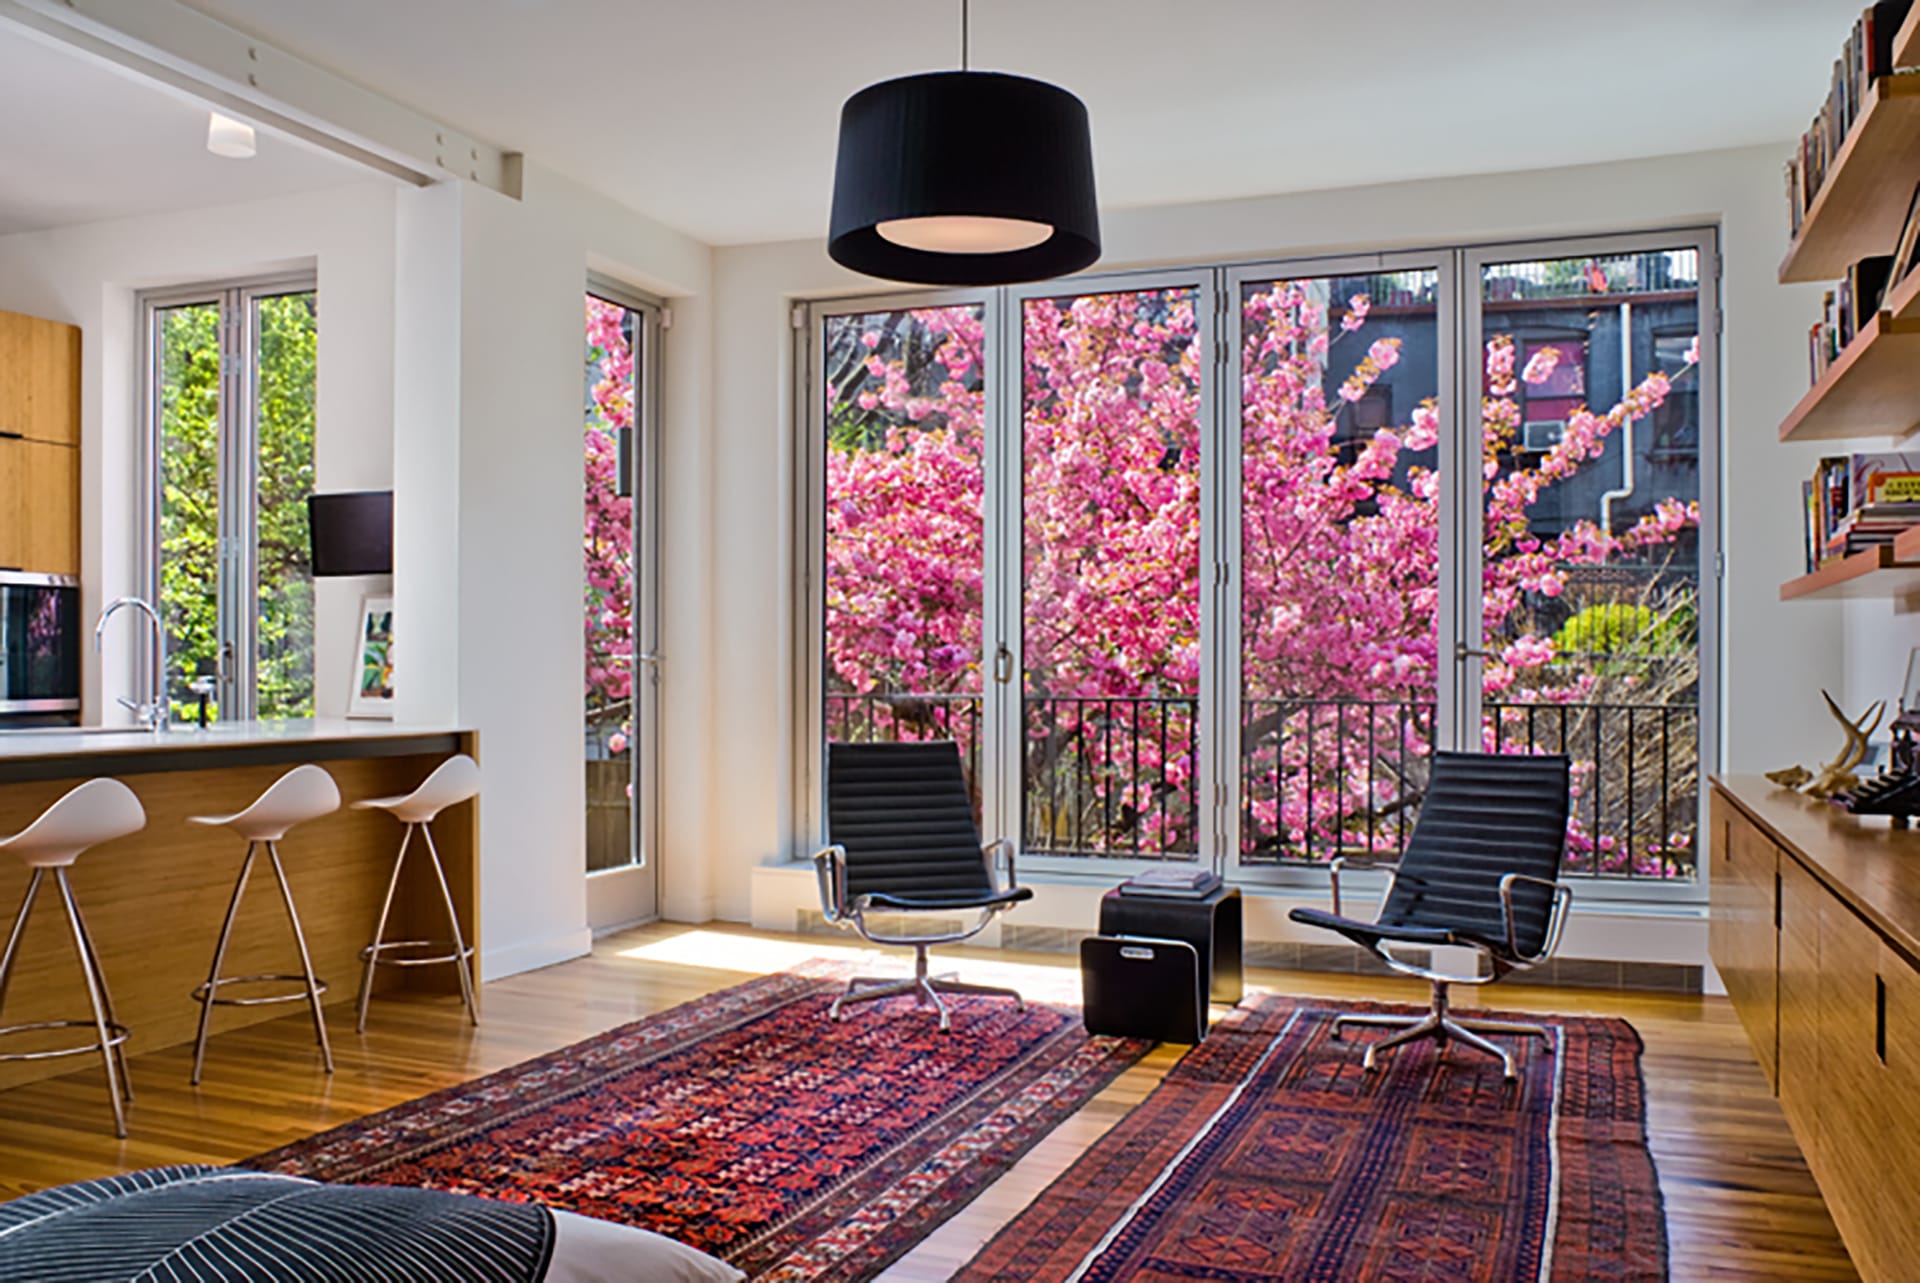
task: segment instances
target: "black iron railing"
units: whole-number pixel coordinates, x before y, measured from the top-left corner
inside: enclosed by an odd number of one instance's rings
[[[1325,862],[1339,855],[1395,858],[1410,835],[1425,789],[1437,710],[1431,701],[1243,699],[1240,729],[1241,863],[1277,866]],[[1191,698],[1029,698],[1024,702],[1022,842],[1029,853],[1097,858],[1192,859],[1197,854],[1203,813],[1198,702]],[[1614,880],[1668,881],[1693,877],[1697,838],[1699,714],[1694,703],[1487,703],[1482,720],[1485,748],[1500,752],[1565,752],[1573,758],[1575,794],[1567,857],[1569,874]],[[980,696],[959,694],[835,694],[826,696],[826,732],[831,741],[951,738],[960,744],[970,779],[978,780],[983,722]]]

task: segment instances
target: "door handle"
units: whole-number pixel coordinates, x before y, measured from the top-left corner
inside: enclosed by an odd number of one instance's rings
[[[997,683],[1006,684],[1011,680],[1013,673],[1013,657],[1012,653],[1005,643],[999,643],[994,662],[995,672],[994,676]]]
[[[1464,662],[1470,658],[1499,659],[1498,653],[1472,647],[1462,638],[1456,641],[1454,655],[1457,662]]]

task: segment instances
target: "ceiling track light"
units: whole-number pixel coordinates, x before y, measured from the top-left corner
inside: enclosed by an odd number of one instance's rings
[[[931,285],[998,285],[1046,279],[1078,271],[1097,261],[1101,251],[1088,113],[1080,99],[1062,88],[1028,77],[970,70],[969,0],[962,0],[961,70],[903,77],[874,84],[850,97],[842,109],[828,249],[832,259],[853,270],[885,279]],[[977,140],[962,152],[955,139]]]
[[[250,124],[213,111],[209,115],[206,146],[209,152],[222,157],[237,159],[253,158],[257,151],[255,128]]]

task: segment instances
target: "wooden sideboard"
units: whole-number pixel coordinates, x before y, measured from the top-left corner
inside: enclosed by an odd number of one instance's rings
[[[1710,949],[1716,966],[1858,1269],[1869,1280],[1909,1280],[1920,1257],[1920,830],[1894,831],[1885,818],[1861,818],[1749,775],[1713,779]]]
[[[0,568],[73,575],[80,574],[80,439],[81,331],[74,326],[0,310]]]

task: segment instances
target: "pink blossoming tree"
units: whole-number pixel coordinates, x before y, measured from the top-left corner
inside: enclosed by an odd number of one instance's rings
[[[1308,282],[1280,282],[1243,299],[1241,479],[1242,780],[1245,851],[1251,858],[1390,849],[1423,784],[1437,682],[1439,415],[1430,400],[1413,407],[1404,423],[1356,435],[1346,419],[1401,357],[1398,338],[1366,336],[1370,299],[1327,300]],[[1176,290],[1102,294],[1026,305],[1022,335],[1026,841],[1037,849],[1156,853],[1196,850],[1197,699],[1200,677],[1200,359],[1192,294]],[[938,734],[977,744],[984,567],[982,313],[959,306],[843,319],[829,328],[826,465],[828,733],[835,738]],[[1511,338],[1490,340],[1481,430],[1485,531],[1483,600],[1487,747],[1512,748],[1507,721],[1541,705],[1561,710],[1560,734],[1570,746],[1618,705],[1685,697],[1687,666],[1661,690],[1635,689],[1637,672],[1558,662],[1563,642],[1542,612],[1584,568],[1657,562],[1698,516],[1696,508],[1668,500],[1621,532],[1580,520],[1549,536],[1534,532],[1540,498],[1599,456],[1621,424],[1649,415],[1672,391],[1668,375],[1650,375],[1605,413],[1579,409],[1556,446],[1536,456],[1516,452],[1520,387],[1550,378],[1559,353],[1538,351],[1517,375]],[[1597,872],[1625,872],[1614,828],[1636,822],[1616,802],[1570,832],[1572,856]],[[1686,818],[1637,850],[1638,873],[1671,874],[1685,864]],[[1599,797],[1620,762],[1581,762],[1579,786]],[[1663,590],[1649,617],[1669,620],[1692,608],[1683,591]]]

